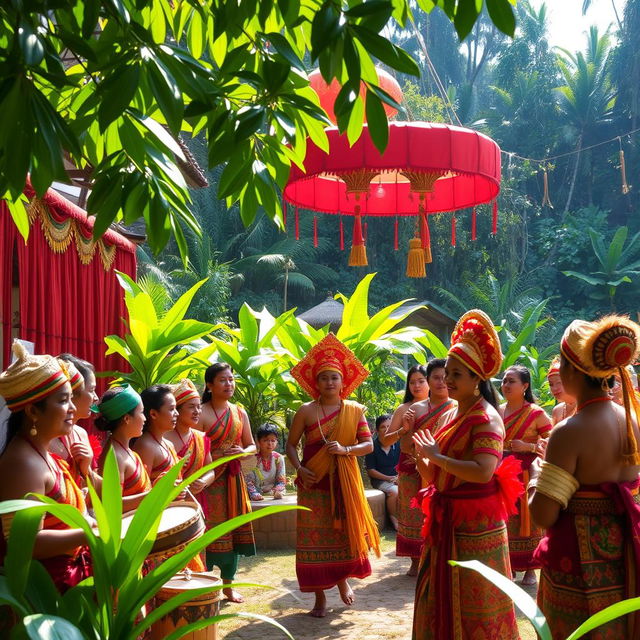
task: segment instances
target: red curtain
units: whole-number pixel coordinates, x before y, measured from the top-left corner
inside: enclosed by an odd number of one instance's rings
[[[5,367],[10,360],[10,350],[12,327],[12,291],[13,269],[15,250],[15,243],[17,231],[5,202],[0,199],[0,321],[2,325],[2,362]]]
[[[121,368],[126,364],[117,356],[105,356],[104,336],[111,334],[123,335],[125,329],[122,319],[126,317],[123,292],[116,278],[116,269],[135,278],[136,268],[135,246],[119,234],[109,231],[104,236],[107,245],[116,245],[116,253],[113,263],[107,271],[97,249],[89,265],[81,264],[74,239],[63,253],[54,253],[48,243],[38,218],[31,226],[27,244],[17,235],[6,206],[3,202],[0,211],[0,245],[2,252],[0,268],[0,294],[2,302],[3,352],[7,355],[11,338],[7,326],[6,302],[11,300],[11,267],[14,252],[10,250],[14,241],[17,249],[19,293],[19,337],[34,342],[36,353],[54,354],[69,352],[94,364],[97,372]],[[55,192],[49,191],[43,200],[57,221],[73,217],[81,226],[88,236],[94,224],[84,211]],[[106,381],[98,379],[98,391],[105,389]]]

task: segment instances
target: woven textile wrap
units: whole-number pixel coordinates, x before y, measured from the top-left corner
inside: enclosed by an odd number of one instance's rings
[[[50,355],[31,355],[19,341],[13,341],[12,350],[16,359],[0,376],[0,393],[4,398],[9,409],[13,412],[19,411],[28,405],[42,399],[55,391],[70,380],[67,371],[56,358]]]
[[[633,429],[631,409],[635,412],[636,418],[640,417],[640,405],[627,367],[636,360],[640,351],[640,327],[626,316],[608,315],[595,322],[575,320],[566,328],[561,341],[561,353],[576,369],[591,377],[603,379],[603,390],[606,386],[605,379],[617,374],[621,379],[626,420],[626,442],[622,455],[623,463],[627,465],[640,465],[640,456]]]
[[[291,370],[291,374],[305,391],[316,400],[319,396],[316,379],[322,371],[335,371],[341,374],[343,384],[340,396],[344,399],[349,397],[361,383],[365,380],[369,373],[351,350],[340,341],[333,333],[329,333],[326,337],[312,347],[303,359]]]
[[[192,381],[188,379],[183,379],[177,384],[172,386],[173,394],[176,400],[176,406],[179,406],[192,399],[200,399],[200,395],[196,387]]]

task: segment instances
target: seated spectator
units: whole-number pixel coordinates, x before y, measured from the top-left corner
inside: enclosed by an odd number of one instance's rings
[[[379,432],[385,433],[389,429],[392,417],[388,414],[379,416],[376,420],[376,436],[374,440],[374,451],[365,457],[365,465],[373,487],[384,492],[386,496],[386,506],[389,517],[396,531],[398,524],[397,518],[398,504],[397,467],[400,454],[400,445],[399,441],[389,446],[383,446],[378,437]]]
[[[278,444],[278,428],[271,424],[265,424],[259,427],[256,436],[258,450],[255,457],[255,461],[251,458],[252,463],[249,470],[245,472],[245,478],[250,499],[254,501],[262,501],[265,495],[272,495],[274,499],[281,499],[285,493],[286,476],[285,471],[285,460],[283,455],[275,451]]]

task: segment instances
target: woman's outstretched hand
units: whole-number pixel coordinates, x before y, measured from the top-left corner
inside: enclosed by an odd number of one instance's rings
[[[421,430],[414,433],[412,439],[416,449],[417,456],[423,458],[432,459],[440,453],[440,449],[438,444],[429,431]]]

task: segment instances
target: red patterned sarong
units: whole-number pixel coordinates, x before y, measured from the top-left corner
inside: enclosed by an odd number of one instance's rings
[[[558,519],[547,531],[533,556],[542,566],[538,597],[538,604],[548,620],[554,640],[564,640],[583,622],[594,613],[626,598],[638,597],[640,593],[637,582],[640,572],[640,497],[638,491],[639,481],[623,483],[606,483],[594,486],[581,485],[571,499],[566,510],[561,511]],[[594,630],[589,636],[590,640],[634,639],[640,636],[640,617],[637,613],[624,616]]]

